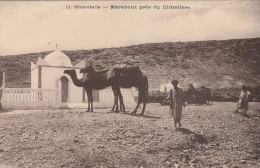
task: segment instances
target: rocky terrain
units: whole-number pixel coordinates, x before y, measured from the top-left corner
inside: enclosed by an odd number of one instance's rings
[[[243,84],[255,87],[260,85],[260,71],[259,67],[260,61],[260,38],[252,39],[241,39],[217,41],[174,42],[159,43],[143,44],[117,48],[111,48],[87,50],[69,51],[62,51],[71,58],[73,65],[86,58],[87,61],[98,69],[103,68],[108,68],[118,63],[127,63],[140,66],[143,71],[147,74],[149,81],[150,91],[154,91],[159,90],[160,83],[167,82],[174,78],[179,80],[182,87],[185,88],[191,83],[198,87],[202,85],[215,89],[222,88],[240,87]],[[6,68],[7,73],[6,77],[7,87],[30,87],[30,61],[36,62],[38,56],[43,58],[52,51],[45,52],[7,56],[0,56],[0,68]]]
[[[108,113],[109,109],[95,109],[94,113],[86,112],[82,109],[38,110],[27,110],[4,111],[0,113],[0,167],[9,168],[28,168],[45,167],[52,168],[99,167],[169,167],[187,167],[248,168],[256,168],[260,166],[260,116],[259,112],[260,108],[260,103],[250,103],[249,111],[247,116],[232,114],[237,103],[217,103],[215,101],[213,105],[203,106],[198,106],[190,105],[184,108],[182,121],[183,127],[178,130],[174,130],[173,120],[168,113],[168,107],[155,104],[147,104],[147,110],[144,116],[136,115],[131,115],[129,113]]]

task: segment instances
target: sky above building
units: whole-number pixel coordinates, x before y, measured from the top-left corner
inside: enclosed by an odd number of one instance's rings
[[[230,39],[253,38],[260,37],[260,2],[256,1],[186,1],[140,1],[127,2],[121,1],[95,2],[77,1],[79,2],[69,1],[39,2],[25,1],[19,2],[9,1],[0,1],[0,56],[8,55],[29,53],[54,50],[57,43],[60,50],[78,50],[117,47],[147,43],[187,41],[221,40]],[[111,9],[111,5],[122,6],[137,6],[137,9]],[[92,5],[96,9],[77,9],[74,7]],[[186,6],[191,9],[169,9],[170,6]],[[147,6],[152,8],[139,10],[139,6]],[[160,7],[160,9],[154,9],[155,5]],[[67,9],[69,4],[72,9]]]

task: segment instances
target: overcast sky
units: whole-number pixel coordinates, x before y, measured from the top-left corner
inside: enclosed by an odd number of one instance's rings
[[[152,2],[87,2],[75,2],[71,1],[65,2],[33,2],[29,1],[17,2],[4,2],[0,1],[0,55],[5,55],[29,53],[54,50],[57,42],[59,50],[69,50],[90,49],[116,47],[147,43],[187,41],[218,40],[260,37],[260,2],[252,1],[247,2],[233,1],[208,2],[204,1],[199,2],[179,1],[170,2],[168,1],[162,2],[158,1]],[[157,5],[162,8],[159,10],[125,10],[127,9],[115,10],[107,9],[102,7],[110,7],[110,5],[147,5],[152,6]],[[97,5],[101,6],[102,9],[70,9],[66,9],[66,5]],[[185,10],[162,9],[163,5],[177,5],[190,6],[191,9]]]

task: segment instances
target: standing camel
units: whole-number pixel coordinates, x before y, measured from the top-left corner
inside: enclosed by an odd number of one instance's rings
[[[134,66],[122,65],[121,66],[112,68],[108,73],[108,82],[112,85],[118,86],[122,88],[129,88],[134,87],[138,88],[138,101],[136,106],[133,112],[131,113],[136,113],[138,108],[141,103],[143,103],[143,107],[141,115],[144,113],[147,101],[146,98],[148,94],[148,79],[146,75],[140,70],[138,66]],[[122,107],[124,111],[124,106],[123,101],[119,96],[120,103],[123,103],[120,105],[120,109]]]
[[[113,107],[111,111],[112,111],[118,112],[118,98],[120,101],[120,107],[123,107],[119,109],[124,112],[125,112],[125,109],[123,105],[123,97],[120,90],[120,87],[115,83],[108,82],[108,74],[110,74],[110,70],[95,71],[93,67],[92,66],[88,66],[80,70],[80,73],[83,73],[83,85],[86,86],[91,89],[101,90],[106,88],[107,87],[111,86],[114,96],[114,103]],[[115,109],[116,107],[116,111]]]
[[[87,112],[91,111],[92,113],[93,111],[93,98],[92,91],[93,89],[100,90],[101,90],[109,86],[105,79],[103,80],[101,84],[103,85],[88,85],[83,82],[83,79],[78,79],[77,76],[75,69],[71,69],[73,70],[64,70],[64,73],[69,75],[70,76],[72,80],[74,85],[78,87],[83,87],[85,90],[87,94],[88,100],[88,107]],[[97,72],[98,75],[99,73],[102,77],[102,74],[104,74],[109,70],[105,70]],[[102,80],[102,79],[103,78],[99,79]]]
[[[70,70],[65,70],[64,73],[69,75],[71,78],[75,86],[84,88],[87,94],[88,100],[88,113],[89,111],[93,112],[93,98],[92,91],[93,89],[98,90],[100,90],[105,89],[105,88],[110,86],[110,85],[107,81],[107,75],[108,69],[99,71],[95,71],[93,67],[89,66],[85,68],[80,70],[81,73],[84,73],[84,77],[82,79],[78,79],[76,73],[76,72],[74,69]],[[118,95],[121,95],[120,88],[118,88],[112,87],[115,98],[115,103],[118,98]],[[114,105],[111,111],[114,111],[115,105],[114,103]],[[118,112],[118,108],[117,106],[115,112]]]
[[[189,87],[185,93],[186,97],[186,100],[188,104],[196,103],[196,98],[198,94],[196,93],[198,92],[196,88],[191,84],[189,84]]]
[[[201,87],[197,89],[197,104],[201,104],[200,105],[204,104],[209,105],[211,102],[212,104],[211,97],[211,90],[208,88],[204,86],[201,86]]]
[[[78,79],[77,76],[75,69],[71,69],[73,70],[64,70],[64,73],[70,76],[74,85],[78,87],[83,87],[85,90],[87,94],[88,98],[88,107],[87,112],[91,111],[92,113],[93,109],[93,104],[91,100],[93,100],[92,95],[92,90],[89,88],[85,86],[83,86],[83,79]],[[91,109],[90,111],[90,107],[91,105]]]

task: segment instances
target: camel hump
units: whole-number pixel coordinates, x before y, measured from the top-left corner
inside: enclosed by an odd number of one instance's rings
[[[110,70],[108,69],[103,69],[95,72],[97,72],[97,74],[104,74],[108,72]]]
[[[135,71],[140,70],[139,66],[133,66],[125,64],[121,64],[118,66],[115,67],[122,71],[127,72]]]
[[[140,66],[127,66],[127,69],[125,70],[130,71],[136,71],[140,70],[139,67]]]

